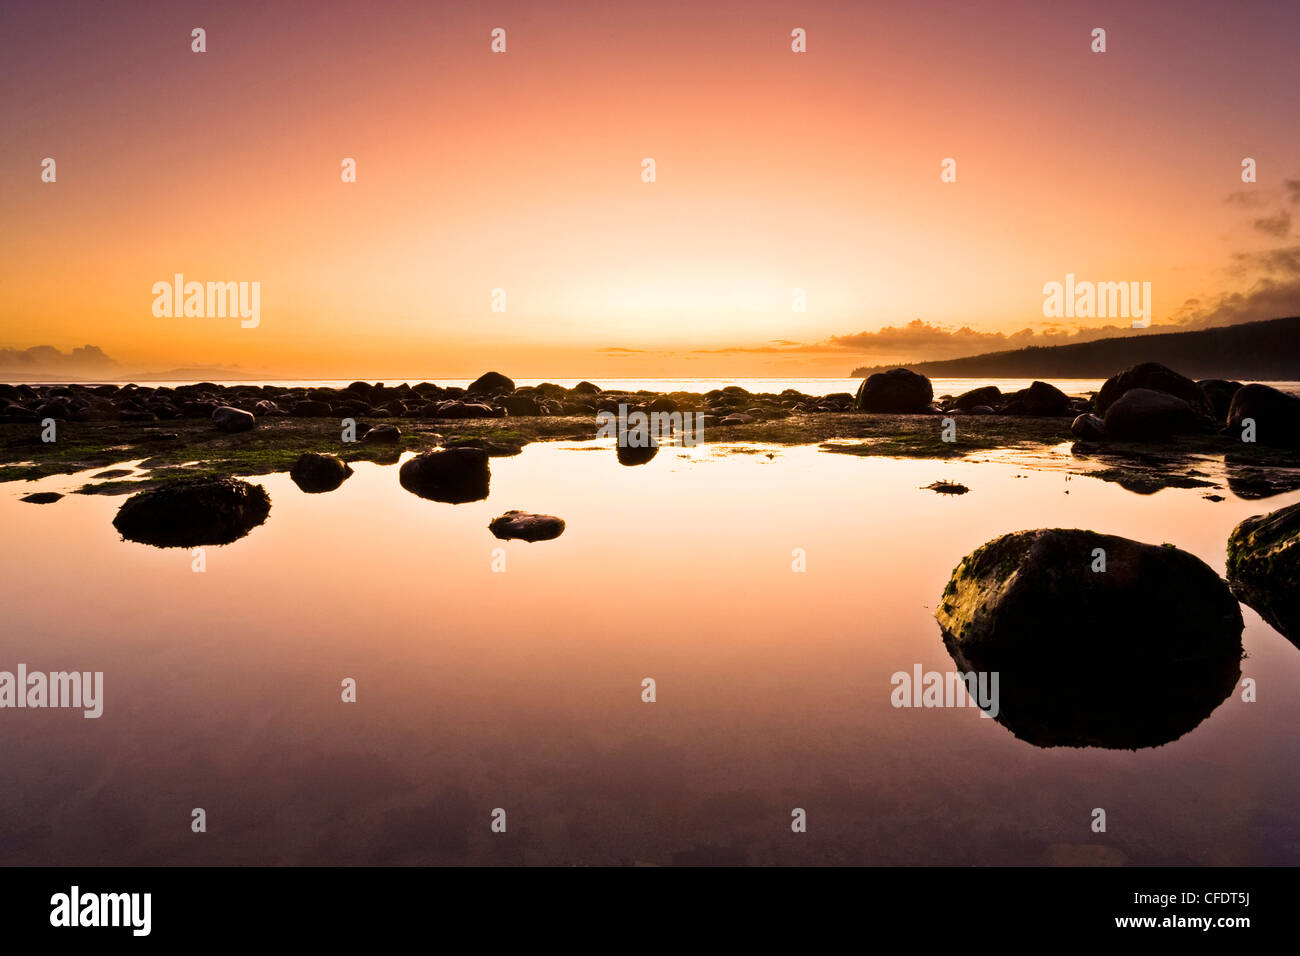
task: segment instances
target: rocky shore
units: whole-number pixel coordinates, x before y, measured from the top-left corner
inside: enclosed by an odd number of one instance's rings
[[[1067,395],[1044,381],[1005,395],[993,384],[955,395],[935,395],[927,377],[902,368],[866,377],[855,394],[752,393],[736,385],[703,393],[606,390],[588,381],[571,388],[550,384],[517,387],[507,376],[490,371],[466,388],[421,383],[392,386],[357,381],[345,388],[199,383],[184,386],[0,384],[0,480],[27,479],[142,459],[153,484],[192,474],[249,475],[291,470],[305,452],[336,455],[344,461],[395,461],[404,453],[471,445],[490,457],[515,454],[529,441],[597,438],[602,416],[656,416],[675,433],[657,437],[656,443],[819,444],[826,452],[904,457],[953,458],[996,449],[1043,449],[1070,443],[1070,468],[1146,493],[1165,487],[1217,487],[1205,464],[1216,460],[1242,496],[1262,497],[1299,486],[1300,399],[1263,385],[1210,380],[1195,382],[1164,366],[1148,363],[1116,373],[1096,395]],[[654,457],[655,448],[620,448],[620,462],[642,465]],[[102,482],[86,491],[112,492],[143,487],[138,476],[128,483]],[[305,483],[328,490],[332,478],[313,474]],[[681,434],[681,419],[689,414],[688,435]]]

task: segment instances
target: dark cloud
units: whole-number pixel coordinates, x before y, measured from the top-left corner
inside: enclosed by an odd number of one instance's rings
[[[1290,179],[1284,181],[1284,187],[1286,191],[1289,202],[1293,203],[1300,203],[1300,179]]]
[[[1263,194],[1255,190],[1244,190],[1229,194],[1225,200],[1228,204],[1248,209],[1255,209],[1264,206],[1268,200]]]
[[[1283,238],[1290,234],[1292,220],[1289,211],[1281,210],[1274,215],[1255,219],[1252,225],[1256,230],[1278,238]]]
[[[1209,303],[1190,299],[1174,316],[1179,325],[1192,328],[1218,326],[1300,315],[1300,277],[1280,281],[1267,278],[1258,281],[1248,291],[1223,294]]]

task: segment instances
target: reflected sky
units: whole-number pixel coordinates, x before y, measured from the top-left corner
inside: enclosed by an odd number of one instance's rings
[[[666,446],[644,467],[622,467],[610,442],[529,444],[518,457],[492,459],[488,500],[448,506],[403,491],[396,465],[354,464],[355,474],[330,494],[303,494],[285,474],[256,477],[273,499],[267,522],[231,546],[207,548],[205,573],[193,573],[191,553],[123,542],[110,523],[122,497],[71,495],[49,506],[19,502],[25,493],[78,488],[89,476],[66,476],[0,488],[0,520],[8,533],[0,589],[6,612],[0,668],[103,670],[105,716],[91,721],[72,711],[4,710],[0,758],[11,774],[0,794],[0,858],[11,864],[587,863],[654,862],[1034,864],[1076,862],[1248,864],[1300,862],[1297,810],[1300,652],[1245,607],[1243,675],[1259,681],[1258,703],[1232,695],[1201,725],[1172,744],[1139,752],[1034,748],[972,709],[893,709],[892,673],[953,668],[932,613],[955,564],[982,543],[1010,530],[1079,526],[1190,550],[1222,574],[1227,535],[1243,517],[1300,501],[1300,492],[1258,501],[1206,501],[1203,489],[1166,489],[1144,497],[1107,482],[1000,462],[908,461],[827,454],[810,447]],[[493,538],[487,522],[511,508],[559,516],[568,524],[561,538],[532,544]],[[923,488],[937,480],[961,482],[970,493],[943,497]],[[508,810],[508,834],[488,831],[494,807]],[[808,833],[790,833],[792,808],[808,810]],[[207,810],[208,833],[190,833],[191,808]],[[1109,832],[1090,832],[1092,808],[1107,808]],[[340,703],[342,678],[357,679],[357,704]],[[642,678],[657,680],[657,703],[641,703]],[[795,548],[805,550],[807,572],[791,572]]]

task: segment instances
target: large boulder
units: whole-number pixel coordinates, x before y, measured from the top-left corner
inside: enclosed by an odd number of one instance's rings
[[[1213,416],[1213,405],[1203,389],[1194,381],[1159,363],[1147,362],[1132,367],[1114,375],[1105,382],[1096,397],[1095,406],[1098,414],[1104,415],[1113,403],[1130,390],[1141,388],[1166,393],[1179,398],[1207,416]]]
[[[1216,379],[1201,380],[1196,383],[1206,395],[1211,404],[1214,417],[1217,422],[1224,423],[1227,419],[1232,399],[1242,386],[1240,382]]]
[[[602,391],[600,387],[588,381],[583,380],[576,385],[569,391],[576,395],[594,395],[598,394]]]
[[[1171,394],[1144,388],[1128,390],[1108,408],[1104,417],[1105,432],[1111,438],[1122,441],[1162,440],[1176,435],[1210,430],[1215,425],[1209,415]]]
[[[1244,430],[1243,422],[1248,418],[1255,423],[1255,441],[1265,445],[1288,448],[1300,448],[1300,398],[1265,385],[1249,384],[1236,391],[1232,399],[1227,419],[1227,428],[1240,435]]]
[[[1035,380],[1030,386],[1007,395],[1001,409],[1004,414],[1043,417],[1062,416],[1072,411],[1070,399],[1064,392],[1048,383]]]
[[[1227,573],[1233,592],[1293,643],[1300,647],[1300,503],[1275,512],[1245,519],[1232,531],[1227,544]]]
[[[997,385],[988,385],[964,392],[953,401],[953,407],[969,412],[974,408],[980,406],[996,407],[1001,402],[1002,394]]]
[[[322,493],[335,490],[353,473],[353,469],[339,458],[333,455],[308,452],[301,455],[290,469],[290,477],[301,490],[308,493]]]
[[[566,528],[564,520],[550,515],[534,514],[516,510],[512,510],[490,521],[489,528],[495,537],[502,539],[517,539],[533,542],[558,538]]]
[[[854,407],[858,411],[874,412],[919,413],[927,411],[933,398],[933,390],[930,380],[925,376],[907,369],[897,368],[887,372],[874,374],[864,379],[857,392]]]
[[[515,382],[503,374],[493,371],[484,374],[474,381],[467,389],[467,394],[485,396],[502,393],[509,393],[515,391]]]
[[[449,503],[460,503],[482,500],[488,497],[490,482],[490,472],[487,453],[483,449],[471,447],[458,447],[449,449],[434,450],[413,457],[401,466],[398,478],[403,488],[422,498]]]
[[[963,559],[953,573],[936,612],[944,642],[960,671],[999,675],[996,719],[1022,739],[1039,746],[1091,746],[1132,749],[1163,744],[1195,727],[1232,692],[1240,673],[1242,618],[1238,603],[1217,573],[1197,558],[1170,545],[1156,546],[1085,530],[1044,529],[1007,534],[985,544]]]
[[[252,430],[256,424],[256,418],[252,413],[236,408],[228,406],[219,406],[212,411],[211,420],[216,428],[224,432],[234,433]]]
[[[122,504],[113,522],[114,527],[127,539],[160,547],[190,547],[227,544],[240,538],[265,521],[270,509],[270,498],[263,487],[230,477],[197,477],[182,479],[161,487],[137,493]]]

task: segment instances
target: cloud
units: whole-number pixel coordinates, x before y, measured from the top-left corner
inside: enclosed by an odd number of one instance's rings
[[[1289,179],[1284,181],[1284,187],[1287,191],[1289,202],[1293,203],[1300,203],[1300,179]]]
[[[42,345],[21,350],[12,348],[0,348],[0,374],[20,373],[24,375],[58,374],[83,377],[112,373],[119,368],[118,363],[105,354],[98,346],[86,345],[64,353],[52,346]]]
[[[1256,230],[1278,238],[1284,238],[1290,233],[1292,220],[1289,212],[1284,209],[1271,216],[1254,219],[1253,226]]]
[[[1267,199],[1261,192],[1253,190],[1244,190],[1229,194],[1224,201],[1230,204],[1241,208],[1252,209],[1260,208],[1266,204]]]

